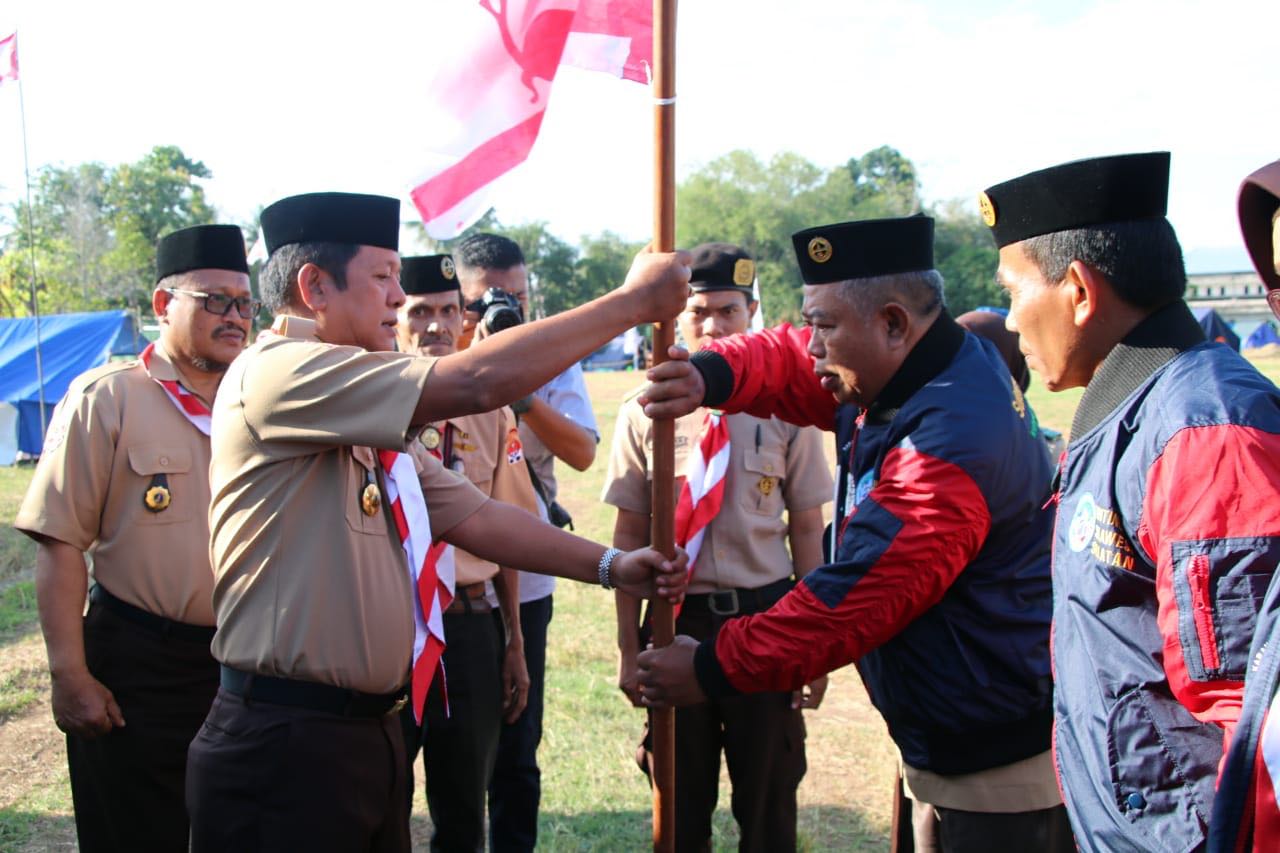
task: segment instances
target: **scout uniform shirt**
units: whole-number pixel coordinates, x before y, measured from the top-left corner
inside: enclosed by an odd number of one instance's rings
[[[691,595],[732,588],[755,589],[791,575],[793,567],[784,539],[788,527],[782,518],[784,508],[796,511],[817,507],[830,500],[834,485],[822,449],[822,433],[813,427],[798,427],[775,418],[763,419],[741,413],[726,417],[730,435],[730,458],[725,478],[724,499],[719,513],[708,526],[688,591]],[[624,401],[619,413],[602,501],[617,508],[646,515],[651,514],[652,421],[643,414],[635,392]],[[679,477],[687,469],[688,454],[696,451],[707,410],[700,409],[675,421],[675,471]]]
[[[419,434],[418,447],[443,454],[442,464],[462,474],[484,494],[526,510],[536,516],[538,512],[536,500],[525,462],[523,450],[514,414],[507,406],[501,409],[452,419],[445,424],[430,424]],[[459,588],[488,580],[498,573],[498,564],[455,548],[456,584]],[[415,457],[426,456],[415,448]]]
[[[211,599],[213,580],[208,551],[208,527],[210,440],[180,412],[156,379],[178,381],[179,376],[159,342],[151,358],[151,375],[139,360],[112,363],[77,376],[54,413],[36,471],[14,524],[17,529],[59,540],[93,556],[93,578],[115,597],[153,614],[187,624],[213,626]],[[153,499],[150,510],[145,500],[149,490],[162,483],[169,502]]]
[[[385,479],[372,448],[404,450],[412,434],[409,423],[434,359],[323,343],[313,337],[314,322],[290,316],[276,323],[280,334],[265,334],[233,363],[221,385],[213,411],[213,463],[211,467],[210,545],[215,576],[213,602],[218,628],[211,650],[221,664],[248,672],[318,682],[373,694],[391,693],[407,681],[414,638],[413,595],[405,555],[389,511]],[[428,454],[414,454],[434,533],[450,530],[481,507],[488,498]],[[372,485],[382,500],[361,501]]]

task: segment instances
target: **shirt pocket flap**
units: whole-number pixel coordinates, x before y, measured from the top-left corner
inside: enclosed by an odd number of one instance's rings
[[[748,471],[781,479],[785,471],[785,462],[782,456],[773,452],[754,450],[743,450],[743,467]]]
[[[159,473],[172,474],[188,473],[192,468],[192,455],[189,449],[178,447],[132,447],[128,449],[128,457],[131,469],[140,476],[151,476]]]

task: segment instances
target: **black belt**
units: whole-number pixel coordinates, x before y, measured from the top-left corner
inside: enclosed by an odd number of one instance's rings
[[[686,594],[683,606],[688,611],[707,611],[719,616],[730,616],[760,612],[766,610],[787,594],[793,585],[791,578],[785,578],[755,589],[736,588],[696,594]]]
[[[156,634],[190,641],[211,643],[216,629],[211,626],[203,626],[180,622],[159,616],[122,600],[112,594],[101,585],[95,583],[88,594],[90,602],[108,609],[125,619]]]
[[[347,717],[376,718],[401,709],[407,700],[405,687],[388,694],[369,694],[325,684],[249,673],[222,665],[220,682],[223,689],[248,701],[308,709]]]

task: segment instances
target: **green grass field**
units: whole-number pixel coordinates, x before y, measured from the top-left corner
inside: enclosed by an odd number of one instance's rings
[[[649,845],[650,792],[633,759],[643,715],[629,706],[616,688],[616,650],[612,599],[598,589],[562,581],[558,588],[548,656],[548,687],[544,741],[540,756],[544,781],[540,849],[560,851],[642,849]],[[31,468],[0,468],[0,622],[0,850],[41,850],[75,847],[61,738],[49,719],[47,674],[35,614],[31,574],[35,548],[9,527],[31,475]],[[856,674],[849,669],[835,673],[824,706],[807,716],[809,771],[800,790],[800,837],[803,850],[886,851],[895,756],[879,717],[867,701]],[[598,541],[609,541],[613,511],[599,501],[616,411],[624,394],[642,383],[639,373],[608,373],[587,375],[603,438],[593,467],[583,474],[561,473],[562,501],[574,516],[578,533]],[[1028,395],[1043,424],[1067,432],[1080,392],[1051,395],[1034,383]],[[728,810],[729,788],[724,778],[716,821],[716,851],[736,848],[736,829]],[[420,792],[414,816],[415,839],[424,840],[429,827]],[[1272,380],[1280,379],[1280,355],[1254,360]]]

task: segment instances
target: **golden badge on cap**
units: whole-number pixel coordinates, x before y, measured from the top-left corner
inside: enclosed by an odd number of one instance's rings
[[[441,433],[435,426],[429,426],[422,432],[421,440],[424,447],[428,450],[435,450],[441,445]]]
[[[154,513],[158,513],[168,508],[171,503],[171,493],[165,486],[159,485],[153,485],[144,492],[144,506],[150,511]]]
[[[451,257],[445,256],[441,262],[441,273],[446,280],[454,280],[456,273],[455,263]]]
[[[776,478],[771,476],[765,476],[758,481],[757,488],[763,496],[768,497],[773,491],[776,485]]]
[[[755,275],[754,261],[743,258],[736,261],[734,267],[732,279],[735,285],[742,286],[749,286],[753,283]]]
[[[368,516],[374,516],[380,511],[382,503],[382,497],[378,486],[374,483],[368,483],[363,490],[361,496],[361,509]]]
[[[989,227],[994,227],[997,220],[997,213],[993,202],[985,191],[979,194],[978,203],[981,216],[984,223]]]
[[[815,263],[825,263],[832,257],[833,250],[832,246],[826,238],[820,237],[813,237],[808,244],[808,255]]]

